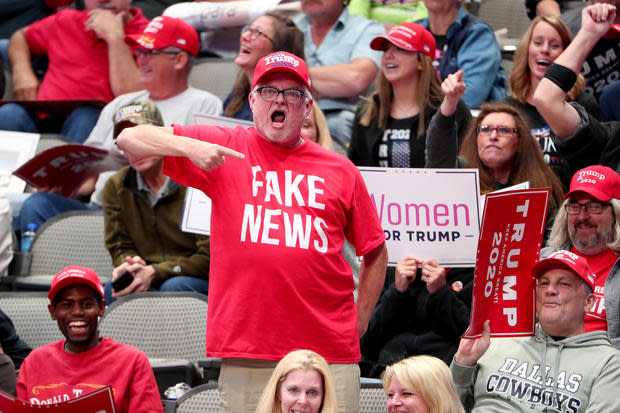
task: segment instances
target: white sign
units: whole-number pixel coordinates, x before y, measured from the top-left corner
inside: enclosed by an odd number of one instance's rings
[[[386,238],[390,266],[411,254],[423,259],[435,258],[441,265],[452,267],[475,267],[476,251],[479,234],[481,210],[479,205],[479,178],[477,169],[425,169],[379,168],[362,167],[360,169],[372,201],[376,207]]]
[[[208,114],[198,113],[194,115],[194,120],[195,124],[202,124],[233,128],[240,125],[247,129],[247,128],[251,126],[255,126],[253,122],[239,119],[222,116],[210,115]]]
[[[22,193],[26,187],[26,182],[12,174],[13,172],[33,157],[40,138],[40,134],[5,131],[0,131],[0,193]]]
[[[210,198],[201,191],[195,188],[187,187],[185,199],[184,208],[181,224],[181,230],[185,232],[195,233],[210,236],[210,220],[212,204]]]

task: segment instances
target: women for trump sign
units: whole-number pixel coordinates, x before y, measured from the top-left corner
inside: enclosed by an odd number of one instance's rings
[[[478,245],[475,271],[470,324],[463,337],[468,338],[481,337],[483,321],[490,320],[491,336],[526,336],[534,334],[535,320],[535,281],[530,271],[538,260],[545,228],[546,213],[549,199],[549,188],[505,192],[487,195]]]

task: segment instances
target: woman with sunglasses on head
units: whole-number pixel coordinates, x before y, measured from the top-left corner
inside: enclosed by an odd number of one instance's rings
[[[245,120],[252,120],[252,113],[249,106],[248,95],[250,91],[250,84],[253,77],[255,66],[260,58],[276,51],[286,51],[304,59],[304,39],[302,33],[287,15],[279,11],[271,11],[260,17],[250,24],[244,27],[241,32],[239,53],[233,62],[241,69],[236,79],[231,92],[224,102],[224,116]]]
[[[370,45],[372,49],[384,51],[381,67],[375,82],[375,92],[358,107],[353,125],[351,144],[349,148],[348,155],[352,162],[359,166],[373,166],[421,168],[425,166],[424,153],[428,126],[431,118],[438,109],[443,99],[440,83],[432,63],[435,53],[435,40],[429,31],[414,23],[403,23],[391,29],[388,34],[374,38]],[[459,137],[463,137],[471,117],[465,102],[459,101],[456,108],[456,129]]]
[[[553,139],[554,135],[547,122],[538,111],[534,105],[533,98],[534,92],[549,67],[570,43],[573,37],[567,25],[558,16],[539,16],[534,19],[525,33],[516,51],[514,60],[515,64],[510,77],[511,95],[503,100],[507,103],[516,107],[525,117],[532,135],[538,142],[543,152],[543,157],[562,182],[565,188],[569,187],[572,174],[575,170],[570,170],[566,162],[556,149]],[[584,107],[591,116],[599,118],[599,108],[595,98],[584,91],[586,84],[583,76],[579,75],[575,84],[568,92],[567,97],[568,101],[575,101]]]

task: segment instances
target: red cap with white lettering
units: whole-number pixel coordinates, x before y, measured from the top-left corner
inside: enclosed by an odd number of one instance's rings
[[[618,198],[620,194],[620,175],[610,168],[602,165],[592,165],[577,171],[572,178],[569,192],[564,196],[564,200],[576,192],[585,192],[601,202],[607,202],[614,198]]]
[[[532,268],[532,275],[537,279],[551,267],[556,266],[560,266],[566,268],[580,276],[593,290],[596,276],[591,270],[586,259],[572,252],[564,250],[557,251],[547,258],[541,260]]]
[[[104,290],[101,282],[96,272],[92,269],[75,265],[71,265],[63,269],[54,276],[48,295],[49,300],[53,302],[54,298],[59,291],[66,286],[79,284],[87,286],[94,290],[103,298],[104,294]]]
[[[310,90],[311,86],[310,78],[306,64],[304,60],[291,53],[279,51],[260,58],[255,68],[252,85],[252,89],[254,89],[261,79],[266,75],[270,73],[281,72],[286,72],[294,75],[303,82],[306,87]]]

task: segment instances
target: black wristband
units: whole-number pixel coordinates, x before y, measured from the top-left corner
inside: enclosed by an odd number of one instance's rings
[[[570,69],[557,63],[554,63],[550,65],[545,74],[544,77],[548,79],[558,86],[566,93],[573,87],[577,79],[577,75]]]

